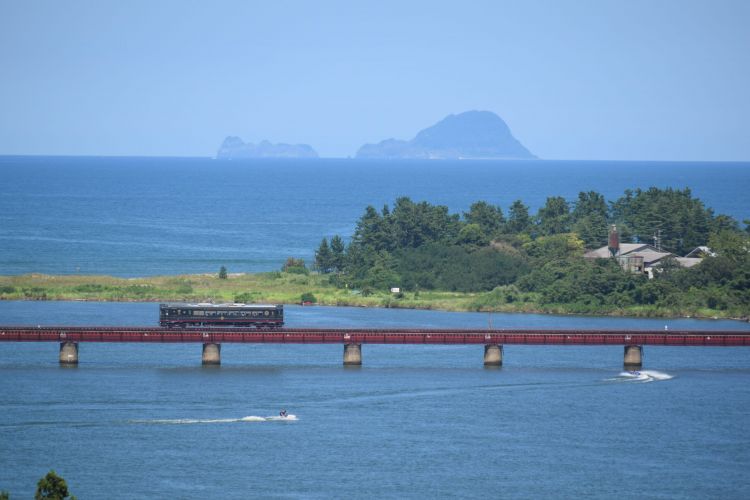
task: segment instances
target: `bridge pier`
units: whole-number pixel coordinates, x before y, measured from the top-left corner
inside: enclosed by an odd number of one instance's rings
[[[496,344],[488,344],[484,346],[484,366],[502,366],[503,352],[503,346]]]
[[[77,365],[79,360],[78,347],[78,343],[70,341],[60,342],[59,359],[59,363],[62,365]]]
[[[346,366],[358,366],[362,365],[361,344],[351,343],[344,345],[343,364]]]
[[[643,351],[642,346],[638,345],[624,345],[624,368],[627,370],[639,370],[642,366]]]
[[[221,363],[220,353],[221,349],[221,344],[215,343],[203,343],[202,354],[202,365],[220,365]]]

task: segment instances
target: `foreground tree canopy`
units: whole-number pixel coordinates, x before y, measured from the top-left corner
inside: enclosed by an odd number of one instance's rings
[[[332,283],[368,292],[397,286],[406,291],[439,290],[470,292],[497,290],[503,301],[527,300],[545,304],[568,304],[568,310],[588,312],[639,305],[693,310],[702,308],[746,311],[749,305],[750,269],[748,235],[732,217],[716,215],[688,190],[650,188],[646,190],[628,190],[617,200],[608,203],[600,193],[582,191],[573,202],[552,195],[534,216],[520,199],[510,205],[507,218],[501,207],[477,200],[464,214],[451,214],[447,207],[398,197],[392,208],[387,205],[380,210],[367,206],[347,247],[340,236],[323,239],[316,253],[315,266],[319,272],[330,273]],[[624,271],[611,259],[583,259],[584,250],[606,245],[609,224],[617,224],[622,242],[653,243],[656,235],[663,249],[680,256],[701,245],[710,245],[717,254],[691,269],[683,269],[667,262],[654,280]]]
[[[52,470],[39,480],[34,498],[37,500],[64,500],[66,499],[75,500],[76,496],[70,496],[66,482],[63,478],[57,475],[54,470]]]

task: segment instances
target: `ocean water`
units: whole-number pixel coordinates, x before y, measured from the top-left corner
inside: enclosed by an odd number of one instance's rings
[[[750,402],[750,352],[747,348],[645,347],[644,368],[638,375],[622,371],[622,347],[506,346],[502,369],[484,369],[481,346],[363,346],[363,367],[344,368],[341,345],[223,345],[221,367],[202,368],[199,345],[81,344],[78,368],[59,367],[57,343],[0,343],[0,488],[15,498],[31,498],[37,480],[54,467],[79,498],[617,498],[750,498],[750,431],[746,423]],[[549,194],[575,199],[579,191],[594,189],[614,201],[627,187],[688,187],[717,211],[741,219],[750,217],[750,164],[598,162],[364,162],[347,160],[220,162],[205,159],[47,158],[0,157],[0,274],[43,273],[100,273],[129,276],[217,271],[222,264],[232,272],[276,270],[288,255],[310,259],[322,236],[349,235],[367,203],[379,207],[402,195],[463,210],[480,198],[507,208],[518,197],[536,210]],[[750,329],[750,323],[683,319],[650,320],[287,306],[289,326],[384,327],[494,327]],[[58,302],[0,302],[1,324],[72,324],[156,325],[157,304]],[[284,407],[295,419],[275,418]]]
[[[645,366],[638,375],[622,371],[622,347],[506,346],[502,369],[484,369],[482,346],[363,346],[363,367],[343,368],[341,345],[222,345],[222,366],[206,368],[200,366],[200,345],[81,344],[78,368],[58,367],[56,343],[0,343],[0,490],[9,490],[12,498],[30,498],[37,480],[53,467],[79,498],[623,498],[749,498],[750,432],[746,422],[750,401],[750,352],[745,348],[645,347]],[[0,302],[4,324],[156,324],[158,306],[154,303]],[[287,307],[287,322],[296,326],[486,326],[487,314],[349,308]],[[653,328],[750,329],[747,323],[729,321],[649,320],[494,314],[495,326]],[[276,419],[280,408],[286,408],[294,419]]]
[[[689,188],[718,213],[726,213],[740,220],[750,218],[750,163],[511,161],[413,161],[295,160],[216,161],[207,159],[28,157],[0,157],[0,275],[36,272],[59,274],[108,274],[122,276],[215,272],[224,264],[231,273],[277,270],[289,255],[310,261],[322,237],[337,234],[349,237],[368,203],[380,209],[400,196],[447,205],[453,213],[464,211],[476,200],[486,200],[507,210],[514,200],[521,198],[535,212],[549,196],[560,195],[573,202],[580,191],[597,190],[612,202],[627,189],[657,187]]]

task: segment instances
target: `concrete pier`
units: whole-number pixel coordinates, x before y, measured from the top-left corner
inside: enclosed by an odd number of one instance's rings
[[[503,346],[496,344],[488,344],[484,346],[484,366],[502,366],[503,354]]]
[[[220,350],[221,352],[221,345],[216,343],[204,343],[202,353],[202,365],[220,365],[221,363]]]
[[[346,366],[358,366],[362,364],[361,344],[350,343],[352,344],[344,344],[344,348],[343,363]]]
[[[636,370],[642,367],[643,350],[641,345],[625,345],[624,348],[624,368],[627,370]]]
[[[59,358],[59,363],[62,365],[77,365],[79,360],[78,349],[78,343],[69,341],[60,343]]]

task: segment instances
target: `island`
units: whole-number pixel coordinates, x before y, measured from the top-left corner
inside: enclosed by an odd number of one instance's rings
[[[505,121],[496,114],[489,111],[468,111],[455,115],[451,114],[436,124],[421,131],[410,141],[388,139],[375,144],[365,144],[356,152],[356,158],[363,159],[535,159],[536,157],[514,137]]]
[[[215,158],[228,160],[235,159],[262,158],[318,158],[317,152],[310,146],[306,144],[293,144],[278,143],[274,144],[266,140],[264,140],[257,144],[243,142],[241,138],[234,136],[227,136],[221,145]]]

